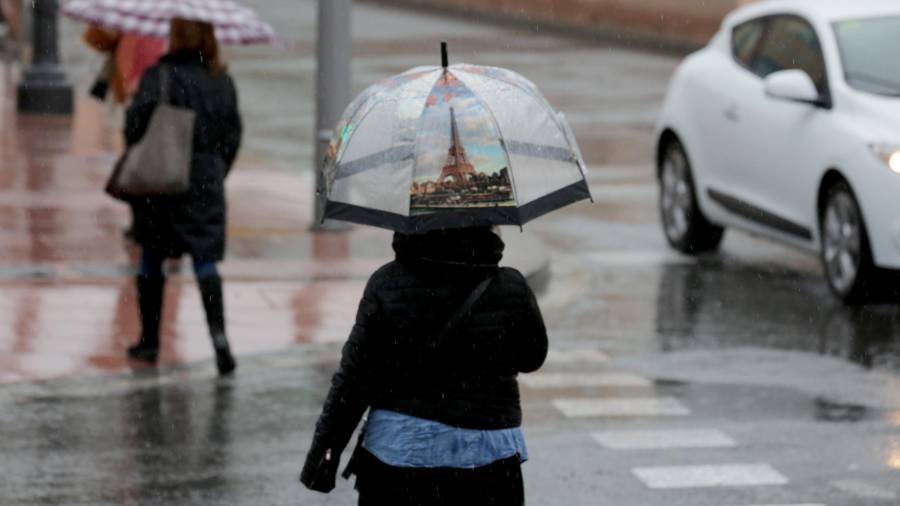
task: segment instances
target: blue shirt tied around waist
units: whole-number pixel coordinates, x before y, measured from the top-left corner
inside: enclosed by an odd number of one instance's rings
[[[362,446],[382,462],[395,467],[424,468],[444,467],[469,469],[484,466],[519,454],[520,462],[527,460],[527,451],[523,433],[519,427],[494,430],[483,430],[459,428],[437,422],[387,410],[373,410],[365,426]]]

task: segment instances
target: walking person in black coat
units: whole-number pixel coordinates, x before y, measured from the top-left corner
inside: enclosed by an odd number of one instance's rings
[[[129,146],[138,142],[146,131],[151,117],[160,100],[161,77],[164,72],[168,78],[169,100],[172,105],[192,109],[196,114],[189,190],[185,194],[139,197],[132,200],[135,216],[134,238],[143,248],[137,283],[139,308],[142,330],[139,342],[127,350],[131,358],[151,363],[158,359],[160,322],[165,281],[163,263],[165,259],[190,254],[192,260],[215,351],[218,370],[221,375],[230,374],[236,367],[226,336],[222,283],[216,264],[223,259],[226,239],[226,208],[224,181],[234,162],[240,146],[242,127],[235,86],[219,58],[219,50],[213,26],[207,23],[176,19],[171,24],[169,53],[145,72],[132,105],[128,108],[125,126],[125,138]]]
[[[534,296],[519,271],[498,267],[504,246],[502,240],[488,227],[429,232],[422,235],[394,235],[395,260],[373,274],[366,287],[351,334],[344,347],[340,367],[334,375],[300,479],[310,489],[328,493],[334,486],[340,457],[365,410],[370,410],[362,435],[343,476],[356,475],[360,506],[407,505],[449,506],[474,505],[521,506],[525,499],[520,465],[528,456],[520,427],[522,418],[516,374],[537,370],[546,358],[548,344],[546,330]]]

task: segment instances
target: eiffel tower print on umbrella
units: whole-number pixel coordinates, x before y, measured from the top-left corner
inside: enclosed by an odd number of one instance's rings
[[[447,161],[442,170],[439,181],[444,181],[448,178],[452,178],[457,183],[464,183],[468,180],[469,176],[474,174],[475,170],[471,163],[467,160],[466,153],[461,141],[453,107],[450,107],[451,123],[451,146],[448,151]]]
[[[459,64],[451,66],[415,68],[370,86],[351,103],[337,127],[325,161],[323,191],[327,197],[325,217],[387,228],[407,233],[420,233],[435,229],[493,225],[521,225],[544,214],[578,201],[590,198],[583,160],[565,118],[551,108],[534,84],[514,72],[499,68]]]
[[[430,179],[427,167],[420,166],[416,173],[423,174],[414,180],[410,189],[410,211],[412,215],[421,215],[431,211],[464,207],[471,209],[504,206],[515,206],[508,174],[508,161],[503,148],[490,125],[478,124],[485,118],[476,107],[463,116],[472,127],[467,138],[472,149],[477,149],[476,160],[481,171],[477,170],[468,157],[457,119],[456,108],[449,106],[449,136],[450,146],[446,150],[446,157],[440,173],[434,180]],[[423,117],[436,114],[435,121],[422,120],[424,128],[436,124],[439,130],[443,126],[446,115],[437,105],[441,99],[428,100]],[[444,138],[436,134],[437,146],[425,146],[426,150],[431,149],[437,153],[444,152],[439,149]],[[435,88],[441,92],[440,96],[447,96],[447,89],[441,85]],[[465,90],[459,90],[455,96],[465,96]],[[465,102],[457,100],[456,105],[465,107]],[[427,160],[427,153],[423,153],[421,160]]]

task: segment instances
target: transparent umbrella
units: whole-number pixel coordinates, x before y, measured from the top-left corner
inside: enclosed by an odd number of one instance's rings
[[[520,75],[507,69],[463,64],[446,66],[446,51],[443,66],[418,67],[370,86],[350,103],[336,129],[326,157],[324,187],[319,189],[327,195],[325,217],[412,233],[436,229],[486,225],[521,225],[553,210],[590,197],[583,160],[566,119],[549,105],[535,85]]]

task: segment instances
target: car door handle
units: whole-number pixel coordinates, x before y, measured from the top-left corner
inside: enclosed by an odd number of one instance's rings
[[[737,122],[740,120],[739,109],[737,105],[731,105],[725,109],[723,113],[726,119],[730,121]]]

